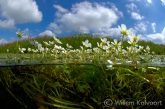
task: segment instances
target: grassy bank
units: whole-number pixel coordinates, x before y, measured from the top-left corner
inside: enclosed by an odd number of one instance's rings
[[[90,43],[91,43],[93,47],[97,47],[97,42],[101,41],[100,40],[100,37],[95,37],[89,34],[78,34],[76,35],[71,37],[71,36],[62,37],[61,39],[59,36],[59,39],[64,43],[60,45],[65,48],[66,47],[66,43],[69,43],[67,44],[72,45],[73,48],[78,49],[80,48],[80,45],[82,45],[82,41],[86,41],[84,40],[88,39]],[[155,54],[162,55],[164,55],[165,53],[165,46],[156,44],[152,42],[140,41],[139,40],[138,45],[145,46],[143,47],[149,46],[151,52],[155,52]],[[4,45],[0,45],[0,53],[6,53],[8,48],[10,53],[16,53],[16,43],[18,42],[11,42],[13,43],[9,43]],[[51,37],[45,36],[47,37],[41,37],[35,38],[36,42],[37,40],[38,42],[43,44],[43,41],[47,42],[49,41],[53,41],[53,38]],[[24,40],[19,41],[19,45],[22,47],[26,48],[31,47],[31,44],[30,44],[28,39]],[[123,45],[125,49],[129,45],[127,41],[124,41],[123,44]],[[106,37],[109,41],[112,41],[115,40],[109,37]]]

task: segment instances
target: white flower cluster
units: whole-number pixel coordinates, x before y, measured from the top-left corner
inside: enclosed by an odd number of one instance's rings
[[[113,39],[115,40],[111,42],[106,39],[108,38],[100,38],[101,42],[97,42],[97,47],[93,47],[92,49],[92,44],[90,43],[88,39],[84,41],[82,41],[82,46],[80,46],[80,49],[75,49],[70,45],[67,43],[65,48],[61,46],[62,42],[54,36],[53,37],[54,41],[48,41],[50,42],[43,41],[44,46],[40,43],[35,40],[31,40],[29,41],[31,45],[35,46],[31,48],[29,46],[26,50],[26,48],[20,48],[19,46],[19,50],[22,54],[23,53],[27,50],[28,53],[33,53],[52,54],[50,55],[58,58],[73,59],[78,59],[82,62],[86,62],[88,60],[92,61],[94,59],[100,59],[100,60],[105,62],[106,61],[110,64],[119,64],[125,62],[129,63],[135,61],[137,61],[138,55],[139,54],[143,53],[148,54],[150,53],[150,49],[148,45],[145,49],[143,46],[138,46],[138,44],[137,44],[141,36],[142,35],[138,35],[136,36],[134,32],[130,30],[127,30],[125,25],[123,23],[120,28],[120,25],[119,28],[123,36],[122,39],[126,36],[128,36],[128,41],[127,41],[130,46],[124,49],[122,45],[123,44],[123,40],[119,41],[117,39]]]

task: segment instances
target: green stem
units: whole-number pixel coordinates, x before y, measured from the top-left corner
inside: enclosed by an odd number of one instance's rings
[[[138,74],[128,69],[124,68],[123,70],[125,70],[134,75],[135,75],[144,80],[147,82],[151,82],[149,80],[142,76],[141,76]]]
[[[18,62],[18,49],[17,51],[18,47],[18,39],[17,39],[16,52],[16,62]]]
[[[123,34],[121,41],[121,46],[120,53],[121,63],[123,63],[122,53],[122,49],[123,45],[124,36]]]

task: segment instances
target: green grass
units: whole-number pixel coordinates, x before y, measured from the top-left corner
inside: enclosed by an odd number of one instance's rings
[[[65,48],[66,47],[66,43],[67,43],[73,46],[73,48],[78,49],[80,48],[80,44],[82,47],[82,41],[86,41],[84,40],[88,39],[90,43],[91,43],[93,47],[96,47],[97,46],[97,42],[100,42],[100,37],[93,37],[92,35],[88,34],[75,34],[77,35],[70,37],[72,36],[61,37],[63,38],[57,37],[64,43],[61,46]],[[149,46],[151,50],[149,51],[154,52],[155,52],[155,54],[161,55],[159,54],[164,55],[165,53],[165,46],[163,45],[159,45],[152,42],[140,41],[139,40],[138,45],[145,46],[143,47]],[[9,50],[9,52],[12,53],[16,53],[16,42],[11,42],[13,43],[10,43],[3,45],[0,46],[0,53],[6,53],[8,48]],[[31,46],[28,39],[25,40],[19,41],[20,48],[21,47],[25,48],[32,47],[32,44]],[[43,41],[49,42],[47,41],[53,41],[53,38],[51,37],[39,37],[34,39],[37,41],[38,41],[38,42],[43,44]],[[125,40],[123,44],[124,48],[130,45],[128,44]],[[111,43],[113,40],[112,38],[108,37],[106,37]]]

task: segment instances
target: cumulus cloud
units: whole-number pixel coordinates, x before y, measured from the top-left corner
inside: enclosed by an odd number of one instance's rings
[[[2,45],[8,43],[8,41],[4,39],[0,39],[0,45]]]
[[[129,4],[126,4],[126,8],[130,9],[128,11],[128,12],[137,10],[137,6],[133,3]]]
[[[165,0],[161,0],[163,6],[164,4],[165,6]]]
[[[57,11],[55,15],[58,17],[61,17],[63,14],[68,12],[68,10],[64,8],[59,5],[53,5],[56,10],[57,8]]]
[[[0,0],[0,10],[1,10],[0,14],[3,19],[6,19],[4,20],[0,19],[1,25],[1,27],[3,27],[2,25],[7,22],[11,27],[15,25],[14,24],[30,22],[40,22],[42,19],[42,14],[38,9],[38,7],[35,1],[33,0]]]
[[[165,26],[161,33],[149,34],[146,36],[146,38],[154,42],[154,43],[161,44],[165,44]]]
[[[143,16],[138,13],[139,11],[137,7],[134,3],[130,3],[132,4],[126,4],[127,12],[131,14],[131,18],[135,20],[141,20],[145,17]]]
[[[139,23],[135,24],[135,27],[134,27],[137,33],[138,32],[145,32],[147,29],[147,24],[144,22],[137,22]]]
[[[54,22],[52,23],[50,23],[48,27],[48,29],[55,31],[54,32],[59,34],[63,32],[62,31],[60,28],[60,26],[59,26]]]
[[[103,31],[98,33],[94,33],[94,35],[106,36],[110,36],[112,38],[119,38],[120,34],[121,36],[119,28],[108,28],[110,29],[103,30]]]
[[[111,4],[111,8],[101,5],[97,3],[92,3],[86,1],[78,3],[72,5],[71,11],[68,11],[63,8],[56,5],[56,10],[58,7],[59,13],[62,9],[63,10],[61,13],[62,15],[56,19],[55,20],[55,21],[49,24],[48,28],[52,30],[56,33],[59,33],[63,31],[72,31],[78,29],[76,28],[80,28],[80,31],[86,33],[91,32],[91,31],[95,33],[100,32],[100,33],[106,31],[104,30],[108,30],[112,25],[116,24],[116,23],[120,16],[122,16],[122,12],[121,12],[115,7],[116,6]],[[60,22],[60,25],[56,25],[59,24]]]
[[[155,43],[160,44],[164,44],[165,42],[164,43],[165,38],[162,34],[158,33],[154,34],[151,34],[147,35],[147,39],[148,39]]]
[[[147,0],[147,2],[151,4],[152,2],[152,0]]]
[[[110,5],[112,10],[119,16],[123,17],[123,12],[119,11],[117,7],[112,3],[108,2]]]
[[[55,9],[56,8],[59,12],[64,12],[62,13],[68,12],[68,10],[64,8],[59,5],[53,5]]]
[[[6,20],[0,20],[0,28],[5,28],[5,29],[9,28],[13,28],[14,26],[14,20],[13,19],[10,19]]]
[[[38,36],[42,37],[47,36],[53,36],[55,35],[51,32],[53,31],[47,30],[45,30],[45,31],[39,34]]]
[[[138,1],[139,2],[141,0],[127,0],[131,2]]]
[[[27,28],[22,31],[23,33],[23,37],[22,35],[21,39],[28,39],[29,37],[29,29]]]
[[[135,12],[131,12],[131,17],[136,20],[142,20],[144,17],[139,14]]]
[[[165,26],[161,33],[165,38]]]
[[[151,23],[151,25],[153,32],[156,32],[156,23],[154,22],[155,23]]]

